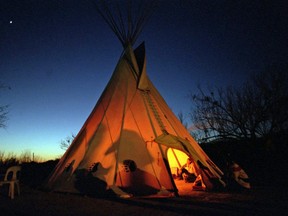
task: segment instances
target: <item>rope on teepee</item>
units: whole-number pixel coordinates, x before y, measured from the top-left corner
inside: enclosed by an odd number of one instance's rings
[[[147,102],[148,102],[149,106],[150,107],[157,122],[162,131],[162,132],[166,132],[166,129],[164,123],[163,123],[161,118],[153,101],[149,93],[149,91],[143,91],[143,95]]]

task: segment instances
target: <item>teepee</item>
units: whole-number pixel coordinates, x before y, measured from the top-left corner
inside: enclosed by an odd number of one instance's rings
[[[123,197],[129,196],[158,195],[177,195],[177,187],[174,181],[172,168],[182,166],[181,157],[192,157],[202,175],[202,179],[208,190],[216,184],[225,185],[221,180],[222,172],[210,159],[196,142],[170,109],[147,75],[146,70],[146,58],[144,42],[135,49],[132,48],[154,4],[149,5],[149,10],[143,10],[135,23],[129,14],[127,28],[125,30],[123,15],[117,9],[120,20],[118,24],[107,4],[100,4],[101,8],[97,4],[97,9],[115,33],[124,48],[113,74],[105,89],[88,118],[70,146],[65,153],[48,179],[47,186],[52,190],[59,191],[88,193],[96,196],[109,191]]]

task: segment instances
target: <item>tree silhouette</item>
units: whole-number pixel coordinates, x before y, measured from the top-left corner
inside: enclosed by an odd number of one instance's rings
[[[8,119],[8,107],[10,106],[6,105],[0,105],[0,128],[6,128],[6,123]],[[0,90],[7,89],[11,89],[10,87],[0,83]]]
[[[231,87],[223,88],[217,88],[214,90],[209,89],[205,91],[199,86],[199,93],[191,96],[193,102],[196,108],[191,114],[191,118],[199,133],[205,141],[217,138],[254,139],[261,137],[273,136],[282,133],[287,134],[288,122],[288,92],[287,85],[288,81],[287,68],[271,67],[263,72],[253,76],[240,88]]]
[[[61,140],[60,144],[60,148],[64,150],[67,150],[69,146],[70,146],[73,141],[75,137],[75,135],[73,134],[70,136],[68,136],[64,139],[66,140]]]

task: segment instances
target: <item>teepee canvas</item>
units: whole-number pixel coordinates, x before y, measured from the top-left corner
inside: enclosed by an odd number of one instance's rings
[[[177,195],[177,188],[174,182],[172,168],[183,164],[181,157],[192,157],[202,174],[208,178],[203,178],[204,184],[212,186],[217,181],[221,183],[221,170],[213,163],[180,122],[170,109],[147,75],[146,70],[146,56],[144,42],[134,50],[129,36],[128,39],[121,39],[124,49],[111,78],[93,110],[69,148],[63,156],[48,180],[47,186],[53,190],[94,194],[111,191],[121,196],[164,195]]]

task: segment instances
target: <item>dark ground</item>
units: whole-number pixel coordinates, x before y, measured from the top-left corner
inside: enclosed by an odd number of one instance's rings
[[[81,195],[46,192],[40,189],[43,183],[57,162],[58,161],[50,161],[43,163],[32,163],[22,164],[21,186],[21,196],[16,195],[14,200],[9,199],[7,195],[9,191],[4,187],[0,187],[0,215],[44,215],[130,215],[163,215],[167,216],[182,215],[272,215],[288,215],[288,196],[286,191],[287,185],[287,164],[286,152],[271,152],[250,148],[249,151],[245,148],[233,148],[226,150],[221,145],[211,146],[209,148],[203,147],[208,154],[221,169],[225,169],[223,155],[230,151],[235,157],[237,162],[241,165],[251,178],[252,189],[248,191],[228,191],[214,192],[192,191],[190,186],[179,182],[175,182],[179,190],[180,197],[162,198],[138,198],[122,199],[113,197],[102,198],[90,197]]]
[[[287,204],[287,194],[285,189],[261,188],[255,188],[250,191],[233,193],[229,192],[215,193],[211,192],[195,191],[191,190],[189,194],[180,197],[166,198],[133,198],[129,199],[111,198],[96,198],[70,194],[44,192],[40,190],[30,188],[21,184],[21,196],[16,196],[13,201],[2,193],[0,197],[0,203],[1,215],[58,215],[136,215],[163,215],[167,216],[182,215],[274,215],[287,215],[288,211]]]

